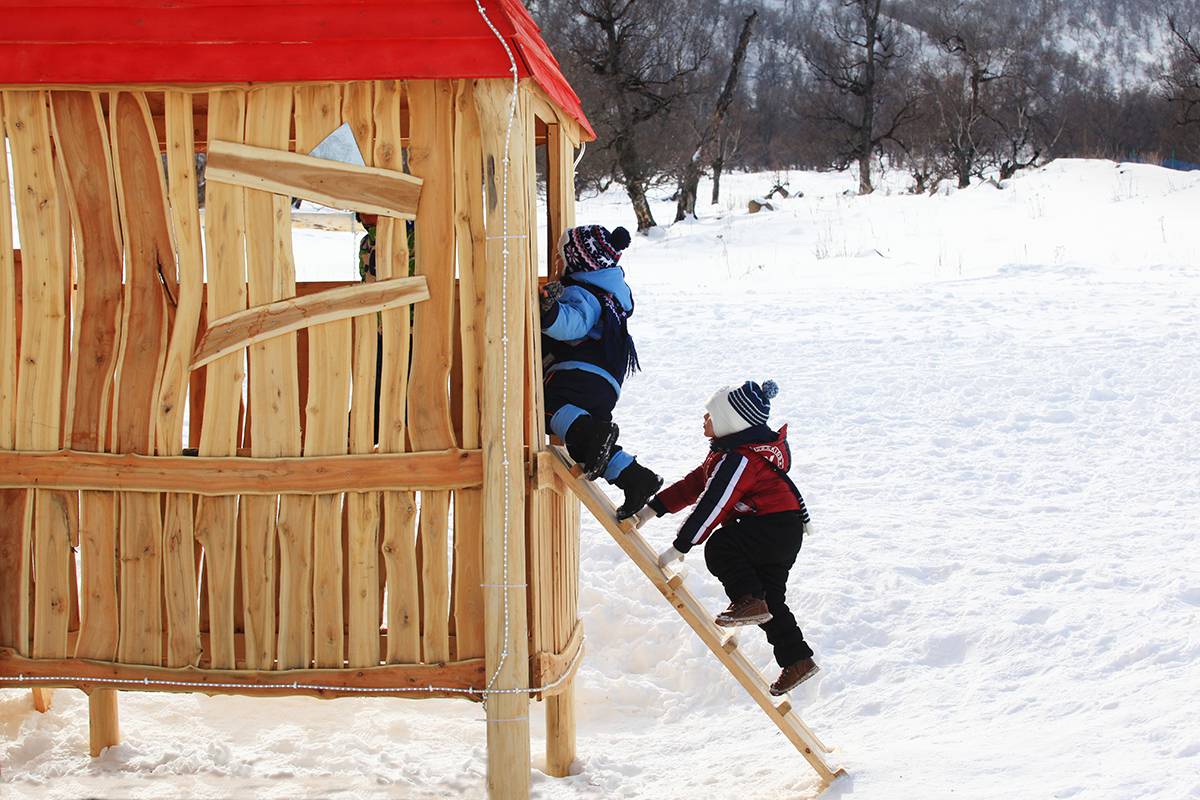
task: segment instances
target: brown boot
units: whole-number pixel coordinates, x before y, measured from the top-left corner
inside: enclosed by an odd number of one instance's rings
[[[780,696],[792,690],[818,672],[819,668],[811,657],[796,662],[784,668],[779,677],[770,687],[770,694],[774,696]]]
[[[744,595],[731,603],[727,609],[715,618],[715,624],[724,627],[733,627],[751,625],[760,625],[770,620],[772,616],[764,599],[748,595]]]

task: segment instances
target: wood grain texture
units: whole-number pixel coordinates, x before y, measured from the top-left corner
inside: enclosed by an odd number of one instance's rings
[[[23,653],[28,653],[30,625],[31,532],[26,522],[28,494],[25,490],[2,490],[0,494],[0,575],[5,577],[0,583],[0,646],[16,647]],[[19,351],[19,307],[18,268],[13,249],[11,186],[7,158],[0,158],[0,450],[15,450]],[[7,152],[7,141],[5,133],[4,96],[0,92],[0,142]]]
[[[179,454],[183,445],[183,407],[190,379],[188,361],[197,335],[204,290],[204,271],[194,154],[193,104],[191,94],[170,91],[164,96],[167,149],[167,181],[172,229],[176,245],[178,265],[177,300],[157,406],[156,442],[159,455],[170,456]],[[197,563],[194,530],[194,495],[171,492],[165,499],[163,537],[164,589],[167,620],[166,663],[170,668],[197,664],[201,652],[199,635]]]
[[[461,365],[462,442],[464,447],[481,447],[480,418],[485,299],[482,271],[486,263],[486,246],[483,209],[482,145],[474,94],[474,81],[460,81],[456,87],[455,104],[455,222],[459,277],[459,345]],[[456,491],[454,498],[454,617],[457,658],[482,656],[484,652],[484,614],[482,585],[482,491],[477,489]]]
[[[410,492],[384,492],[381,527],[381,546],[387,585],[386,624],[388,632],[386,661],[390,663],[416,663],[421,656],[418,572],[416,558],[416,497]],[[383,355],[380,388],[379,449],[381,453],[401,453],[406,450],[406,411],[410,361],[411,327],[408,309],[394,309],[382,312],[380,321]],[[375,125],[374,162],[377,166],[397,170],[403,166],[401,123],[403,87],[398,81],[381,81],[374,84],[374,119]],[[383,280],[408,276],[409,252],[404,222],[381,217],[377,231],[376,259],[378,279]]]
[[[481,439],[487,443],[483,497],[483,528],[484,584],[495,588],[485,589],[485,654],[489,675],[497,688],[528,686],[528,621],[525,591],[511,587],[525,583],[525,477],[523,468],[524,410],[522,328],[525,317],[525,248],[511,246],[505,259],[504,218],[508,216],[508,235],[530,233],[521,182],[529,177],[515,168],[508,177],[507,207],[501,204],[504,197],[506,127],[510,113],[510,84],[500,80],[480,80],[475,88],[483,151],[484,199],[487,217],[487,255],[482,277],[486,298],[481,417]],[[529,792],[529,697],[523,693],[494,696],[487,705],[488,784],[493,796],[526,796]],[[512,128],[511,154],[524,153],[525,126],[518,119]],[[509,347],[501,340],[507,330]]]
[[[303,450],[305,456],[345,454],[348,446],[348,422],[350,395],[350,368],[352,361],[352,327],[349,319],[308,327],[308,369],[311,377],[305,409],[305,438]],[[313,661],[317,667],[341,667],[344,660],[344,610],[343,597],[342,496],[323,495],[316,498],[314,511],[312,596],[313,612]],[[295,95],[297,151],[308,152],[341,123],[341,88],[333,85],[298,88]]]
[[[225,141],[210,141],[206,174],[209,181],[303,198],[326,206],[403,219],[414,219],[422,188],[421,181],[401,172],[357,166],[271,148],[256,147]]]
[[[81,688],[85,691],[95,691],[100,679],[118,679],[131,681],[122,691],[182,692],[215,695],[231,694],[264,697],[306,696],[323,699],[364,696],[354,688],[382,688],[386,691],[371,692],[369,696],[392,696],[415,700],[449,696],[480,700],[479,694],[470,694],[464,690],[482,688],[485,680],[483,659],[462,660],[441,665],[382,666],[359,669],[315,669],[270,671],[205,669],[190,667],[176,669],[144,667],[80,659],[29,660],[7,649],[0,651],[0,677],[35,673],[49,677],[40,685]],[[142,683],[148,681],[179,681],[202,684],[199,688]],[[242,684],[237,687],[220,686],[204,689],[204,684]],[[459,691],[425,691],[430,686]],[[305,684],[334,687],[327,689],[308,688]],[[394,693],[385,690],[396,687]]]
[[[424,277],[417,276],[335,288],[302,297],[291,297],[253,306],[245,311],[212,321],[193,354],[191,368],[196,369],[232,352],[272,340],[307,327],[362,316],[364,311],[372,312],[371,321],[374,325],[374,312],[406,306],[429,299]]]
[[[77,294],[74,309],[74,336],[71,372],[71,448],[85,451],[103,451],[110,438],[112,400],[122,305],[123,243],[120,230],[111,150],[99,96],[85,92],[52,92],[51,105],[60,171],[64,176],[65,199],[76,233]],[[75,655],[94,658],[116,658],[119,630],[117,579],[116,495],[85,491],[80,494],[80,559],[82,563],[82,620]]]
[[[293,499],[270,496],[243,496],[240,521],[239,548],[246,664],[255,669],[272,669],[276,654],[276,515],[281,503],[287,502],[289,516],[295,517],[297,503]],[[235,343],[232,351],[248,348],[249,376],[248,401],[251,454],[255,457],[295,456],[300,454],[299,394],[294,335],[285,335]],[[295,270],[292,252],[289,198],[252,188],[245,193],[248,304],[253,308],[291,298],[295,295]],[[287,86],[255,88],[248,95],[245,140],[253,146],[287,150],[292,118],[292,88]]]
[[[114,450],[125,453],[147,454],[154,453],[156,407],[168,341],[167,299],[164,287],[177,273],[169,224],[162,163],[146,100],[140,93],[118,93],[109,98],[113,159],[125,252],[126,276],[114,411]],[[120,575],[120,633],[117,658],[128,663],[162,664],[162,497],[140,493],[124,493],[119,497],[121,570]]]
[[[211,659],[215,668],[232,669],[235,663],[234,643],[235,621],[234,595],[237,509],[237,497],[200,498],[196,511],[195,538],[203,544],[209,609]],[[207,314],[211,317],[226,316],[246,309],[246,282],[243,190],[216,183],[207,186],[205,220],[207,283]],[[230,455],[237,451],[238,418],[245,372],[244,357],[239,351],[207,364],[202,427],[198,450],[205,456]],[[211,91],[208,98],[209,140],[241,141],[244,133],[246,98],[242,90]]]
[[[186,492],[213,498],[236,494],[267,495],[279,493],[326,494],[348,491],[449,490],[482,485],[482,450],[450,450],[366,455],[308,456],[302,458],[192,457],[150,457],[127,454],[101,454],[73,451],[42,453],[0,452],[0,488],[77,489],[131,492]]]
[[[415,310],[413,359],[408,398],[409,437],[415,450],[442,448],[454,444],[449,397],[449,380],[453,348],[454,232],[453,86],[448,80],[409,82],[410,138],[409,169],[425,181],[414,234],[417,273],[426,277],[431,298]],[[449,494],[424,492],[420,507],[422,615],[422,658],[429,663],[449,659]]]
[[[376,666],[380,661],[380,636],[382,597],[380,578],[380,520],[381,496],[377,493],[354,492],[346,494],[346,565],[347,662],[349,667]],[[350,416],[350,453],[368,453],[374,450],[376,429],[377,363],[381,335],[379,316],[375,313],[362,314],[363,308],[353,321],[352,402]],[[367,165],[374,163],[373,83],[357,82],[348,85],[344,94],[343,117],[349,125]],[[378,281],[364,285],[380,285]]]
[[[69,268],[63,246],[61,202],[52,154],[48,99],[45,92],[5,92],[2,96],[13,171],[12,180],[22,247],[21,319],[14,447],[26,451],[50,450],[61,445],[62,430],[67,277]],[[33,492],[32,505],[32,531],[25,525],[21,551],[33,553],[33,634],[32,653],[34,657],[58,657],[66,655],[69,607],[70,516],[67,497],[55,492]]]

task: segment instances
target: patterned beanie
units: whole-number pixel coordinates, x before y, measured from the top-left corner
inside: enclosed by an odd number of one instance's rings
[[[566,274],[616,267],[622,251],[631,243],[630,233],[623,227],[619,227],[610,232],[602,225],[587,225],[568,229],[562,236],[558,244]]]
[[[715,437],[720,438],[740,432],[756,425],[766,424],[770,413],[770,400],[778,394],[778,386],[773,380],[767,380],[760,385],[752,381],[747,381],[735,390],[724,386],[714,394],[705,405],[712,421]]]

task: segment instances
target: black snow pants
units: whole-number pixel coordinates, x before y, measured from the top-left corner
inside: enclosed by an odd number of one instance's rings
[[[773,618],[760,626],[773,648],[777,663],[783,667],[814,655],[785,600],[788,574],[802,546],[803,522],[801,512],[790,511],[761,516],[743,518],[724,525],[712,534],[705,544],[705,562],[710,572],[718,578],[731,601],[749,594],[765,599]]]

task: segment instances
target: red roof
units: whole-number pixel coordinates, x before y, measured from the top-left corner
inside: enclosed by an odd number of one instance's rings
[[[508,77],[510,66],[506,53],[479,14],[472,0],[97,0],[0,0],[0,84],[192,83]],[[482,0],[489,18],[510,45],[521,77],[530,77],[594,139],[594,135],[578,100],[521,0]]]

